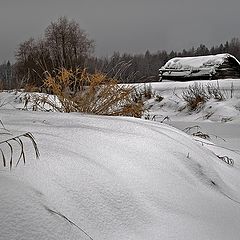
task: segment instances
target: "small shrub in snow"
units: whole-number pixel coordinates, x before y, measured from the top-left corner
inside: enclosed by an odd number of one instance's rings
[[[144,87],[140,86],[137,88],[135,88],[135,101],[145,101],[155,97],[155,93],[152,88],[151,84],[148,85],[144,84]]]
[[[142,91],[142,94],[145,100],[148,100],[154,97],[155,95],[155,94],[152,88],[151,84],[146,85],[145,83],[144,86],[144,87]]]
[[[189,86],[187,90],[183,91],[182,96],[185,101],[186,101],[188,106],[190,110],[195,110],[199,107],[201,106],[207,101],[212,98],[218,101],[222,101],[226,100],[226,95],[223,90],[222,91],[217,83],[217,85],[211,84],[204,85],[199,83],[193,83],[195,84]]]
[[[221,89],[220,91],[219,84],[215,85],[213,84],[209,84],[207,85],[206,86],[206,90],[209,97],[209,98],[213,98],[219,101],[223,101],[226,100],[226,96],[224,92]]]
[[[195,110],[201,105],[206,102],[209,98],[208,94],[207,94],[205,89],[202,84],[194,83],[194,85],[190,85],[188,89],[185,91],[183,91],[182,95],[183,99],[187,102],[187,104],[190,109],[191,110]]]

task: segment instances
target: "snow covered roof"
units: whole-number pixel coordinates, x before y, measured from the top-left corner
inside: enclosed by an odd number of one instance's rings
[[[228,58],[232,58],[240,65],[239,61],[233,56],[229,54],[225,53],[226,54],[221,54],[205,56],[189,57],[177,57],[170,60],[160,69],[175,69],[180,70],[208,68],[212,68],[217,67],[224,63]]]
[[[184,81],[188,80],[211,79],[234,78],[240,78],[240,62],[233,56],[226,53],[224,54],[210,55],[206,56],[188,57],[177,57],[170,60],[162,67],[159,70],[160,76],[160,80],[164,79]]]

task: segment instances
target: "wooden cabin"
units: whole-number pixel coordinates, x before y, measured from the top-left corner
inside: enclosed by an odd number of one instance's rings
[[[202,80],[220,79],[233,78],[240,78],[240,62],[233,56],[229,54],[219,54],[215,55],[204,56],[190,57],[177,57],[170,60],[162,67],[159,69],[159,73],[160,81],[165,80],[181,81]]]

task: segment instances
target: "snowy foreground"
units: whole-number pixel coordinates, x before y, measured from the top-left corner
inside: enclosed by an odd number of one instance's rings
[[[28,131],[32,132],[37,141],[41,156],[39,160],[35,159],[31,143],[25,141],[27,162],[24,166],[22,162],[10,172],[7,168],[0,167],[0,239],[43,240],[89,239],[100,240],[141,240],[180,239],[185,240],[240,239],[240,156],[238,150],[240,150],[240,97],[240,81],[234,81],[236,96],[223,102],[210,101],[200,112],[189,114],[183,107],[183,102],[179,100],[180,92],[190,83],[156,83],[152,84],[155,91],[165,97],[162,102],[148,101],[152,107],[149,114],[155,121],[118,117],[93,116],[81,114],[68,114],[22,111],[13,108],[11,103],[0,108],[0,117],[7,129],[16,134]],[[202,131],[208,133],[211,139],[207,140],[191,136],[180,130],[195,125],[200,126]],[[235,161],[232,167],[215,155],[229,157]],[[223,80],[223,87],[229,89],[230,83]],[[8,98],[3,92],[0,99]],[[164,123],[159,123],[165,118]]]

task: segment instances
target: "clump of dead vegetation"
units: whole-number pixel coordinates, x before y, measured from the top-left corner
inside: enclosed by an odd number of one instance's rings
[[[63,112],[81,112],[100,115],[121,116],[131,116],[140,118],[144,112],[144,105],[143,100],[138,97],[135,87],[130,85],[118,84],[117,80],[107,77],[107,75],[100,73],[89,74],[86,69],[82,70],[78,69],[74,70],[69,70],[62,68],[52,74],[48,72],[45,73],[46,77],[44,80],[44,88],[52,95],[39,94],[26,98],[27,102],[26,107],[30,101],[33,106],[33,111],[46,106],[54,111]]]
[[[153,89],[151,84],[144,84],[143,89],[142,87],[139,91],[143,98],[143,100],[148,100],[155,97],[155,93]]]
[[[142,83],[141,85],[137,85],[136,87],[134,86],[135,95],[134,98],[135,96],[135,101],[140,101],[144,102],[153,98],[155,98],[155,92],[152,87],[151,84],[147,84],[145,82],[142,86]]]
[[[183,91],[182,96],[182,97],[185,101],[187,104],[188,108],[192,111],[197,109],[210,99],[214,99],[218,101],[222,101],[226,100],[227,96],[227,93],[220,89],[218,82],[215,86],[215,84],[208,83],[210,84],[205,85],[198,83],[193,83],[195,84],[189,86],[187,90]],[[231,91],[231,95],[232,97],[232,93]]]

